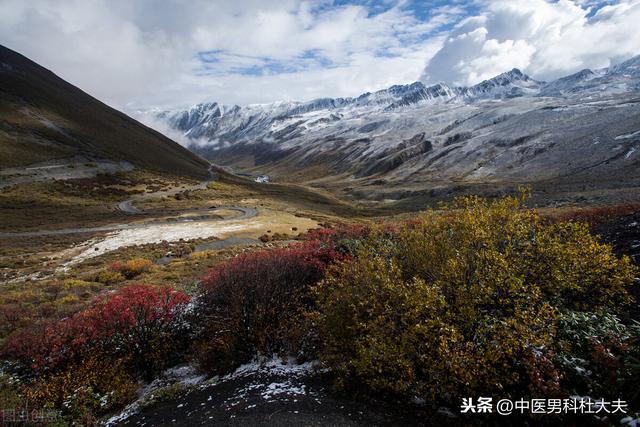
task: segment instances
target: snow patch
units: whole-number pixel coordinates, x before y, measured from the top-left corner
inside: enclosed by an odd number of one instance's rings
[[[271,358],[258,357],[251,362],[241,366],[232,373],[220,378],[213,378],[211,386],[233,380],[244,378],[250,378],[249,383],[236,390],[233,395],[223,402],[224,409],[229,410],[249,399],[251,394],[257,394],[264,400],[269,402],[275,399],[282,400],[287,400],[296,396],[309,395],[314,395],[307,390],[305,385],[298,382],[319,366],[319,362],[309,362],[301,364],[297,364],[294,358],[282,359],[275,355]],[[200,387],[209,387],[209,385],[204,385]]]
[[[266,390],[261,393],[263,399],[268,400],[280,394],[295,395],[306,395],[305,385],[297,386],[288,381],[284,382],[274,382],[266,386]]]
[[[626,153],[625,158],[626,159],[627,159],[636,151],[635,147],[633,147]]]
[[[614,140],[619,140],[635,138],[636,136],[640,136],[640,130],[634,132],[629,134],[619,135],[614,138]]]
[[[268,359],[263,356],[256,357],[252,362],[240,366],[232,373],[221,378],[222,381],[240,377],[259,372],[275,375],[290,376],[299,376],[308,374],[315,368],[319,366],[319,362],[308,362],[301,364],[297,364],[295,358],[290,357],[285,360],[275,355]]]
[[[188,240],[199,238],[218,237],[225,233],[248,230],[259,227],[260,223],[237,223],[227,222],[223,225],[216,225],[209,221],[191,221],[187,222],[179,222],[168,224],[150,224],[143,228],[136,228],[120,230],[110,233],[104,237],[90,240],[81,245],[82,251],[63,266],[67,267],[97,256],[116,250],[122,247],[154,243],[178,241],[181,239]]]
[[[206,379],[206,375],[199,375],[194,365],[187,364],[173,367],[166,370],[157,378],[150,383],[142,387],[138,391],[136,401],[127,406],[123,411],[111,417],[102,423],[107,427],[118,424],[136,413],[140,410],[141,403],[148,399],[155,391],[168,385],[179,383],[185,386],[193,386],[201,383]],[[178,408],[184,405],[179,403]]]

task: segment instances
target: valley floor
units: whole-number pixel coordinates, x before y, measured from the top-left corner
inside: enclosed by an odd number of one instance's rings
[[[30,280],[64,278],[72,265],[82,270],[84,262],[108,254],[112,258],[121,249],[144,245],[159,246],[174,242],[216,242],[216,251],[245,241],[260,245],[269,240],[287,240],[318,226],[323,218],[337,218],[330,212],[331,204],[323,203],[317,212],[311,204],[321,204],[314,201],[304,203],[304,193],[298,204],[282,200],[279,193],[295,199],[295,192],[288,192],[280,186],[275,189],[255,186],[242,180],[214,179],[199,183],[132,172],[127,174],[103,175],[97,178],[79,178],[46,182],[35,181],[8,186],[0,194],[0,210],[4,220],[0,227],[0,274],[4,281],[11,282]]]

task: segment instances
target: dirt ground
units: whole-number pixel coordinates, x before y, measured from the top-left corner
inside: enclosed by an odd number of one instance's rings
[[[143,404],[140,410],[134,405],[118,417],[112,418],[108,425],[127,426],[160,426],[171,425],[182,426],[205,425],[244,426],[352,426],[449,425],[452,420],[444,414],[428,417],[420,406],[400,405],[388,402],[384,403],[367,399],[355,399],[333,392],[330,378],[314,369],[310,363],[299,365],[278,362],[275,358],[261,365],[254,362],[240,367],[233,373],[226,376],[209,379],[186,387],[172,396],[170,401]],[[193,380],[186,379],[185,384]]]

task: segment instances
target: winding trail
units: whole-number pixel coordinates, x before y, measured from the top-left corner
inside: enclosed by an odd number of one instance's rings
[[[122,211],[123,212],[130,214],[142,214],[143,212],[141,211],[132,204],[134,200],[131,199],[121,202],[117,205],[118,209]]]
[[[214,209],[194,209],[178,212],[174,216],[160,220],[155,220],[138,223],[132,223],[116,224],[94,227],[84,227],[26,232],[0,232],[0,238],[23,237],[36,237],[88,233],[113,231],[145,228],[152,225],[174,224],[178,222],[208,221],[217,222],[233,221],[252,218],[258,215],[258,211],[254,208],[237,206],[221,206]],[[231,218],[224,218],[215,217],[211,214],[218,210],[232,210],[240,212],[240,214]],[[179,217],[185,214],[195,212],[206,212],[210,215],[205,215],[195,218],[192,217],[184,218]],[[145,212],[138,211],[142,214]]]
[[[93,227],[82,227],[51,230],[43,230],[24,232],[0,232],[0,238],[38,237],[101,232],[142,229],[149,227],[184,222],[216,222],[221,223],[249,219],[258,215],[257,209],[249,207],[231,205],[212,208],[195,208],[169,213],[158,211],[143,211],[133,205],[134,198],[118,203],[117,208],[126,214],[145,216],[153,215],[162,216],[162,218],[136,223],[124,223]],[[205,189],[209,183],[215,181],[215,172],[212,165],[209,170],[211,178],[191,187],[145,194],[143,198],[173,195],[183,191]],[[239,212],[239,215],[229,218],[221,218],[214,213],[221,210],[231,210]],[[196,217],[184,217],[186,214],[203,213]]]

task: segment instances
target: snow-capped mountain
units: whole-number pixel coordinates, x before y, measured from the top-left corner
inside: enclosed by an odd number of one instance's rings
[[[640,56],[636,56],[626,61],[609,68],[599,69],[595,70],[585,69],[578,72],[545,85],[540,92],[540,96],[578,96],[584,99],[590,97],[595,97],[627,93],[640,90]]]
[[[537,94],[542,84],[516,69],[509,71],[471,87],[452,87],[444,83],[428,86],[420,82],[404,85],[396,85],[373,93],[368,92],[354,98],[321,98],[306,102],[294,102],[282,101],[269,104],[225,107],[215,102],[196,105],[186,110],[174,112],[166,111],[159,113],[157,117],[167,121],[172,128],[184,132],[187,137],[194,139],[206,138],[216,144],[221,141],[231,143],[244,137],[261,138],[274,141],[286,135],[290,136],[300,123],[292,119],[313,113],[327,113],[308,123],[309,126],[326,125],[353,114],[380,112],[390,112],[408,107],[454,103],[469,103],[486,99],[502,99]]]
[[[389,110],[395,108],[421,103],[433,104],[438,103],[444,103],[452,101],[470,102],[481,99],[506,98],[528,95],[537,94],[543,84],[524,74],[519,69],[514,69],[471,87],[452,87],[444,83],[427,86],[420,82],[404,85],[396,85],[373,93],[367,92],[355,98],[321,98],[306,102],[289,102],[283,101],[261,105],[250,105],[243,108],[252,114],[260,110],[271,112],[275,116],[302,114],[319,110],[330,110],[348,107],[383,107]],[[187,110],[176,112],[161,112],[160,117],[169,119],[176,128],[186,130],[205,124],[209,121],[220,118],[225,112],[224,108],[215,102],[196,105]],[[226,111],[232,114],[244,109],[234,105]]]
[[[568,76],[560,78],[546,85],[541,92],[541,96],[562,96],[579,92],[584,89],[585,85],[589,82],[606,74],[606,70],[599,70],[583,69],[583,70]]]
[[[333,176],[345,180],[384,180],[391,184],[426,182],[463,182],[536,181],[568,176],[584,181],[584,175],[615,173],[638,164],[636,157],[640,152],[640,138],[616,139],[619,135],[632,134],[640,129],[640,55],[608,69],[584,70],[548,83],[538,81],[515,69],[470,87],[454,87],[444,83],[428,86],[420,82],[396,86],[351,98],[323,98],[305,102],[284,101],[268,104],[241,106],[223,106],[216,103],[200,104],[186,110],[161,112],[157,116],[195,142],[193,149],[220,164],[250,166],[277,176],[299,172],[305,176]]]

